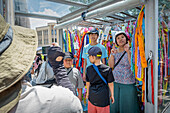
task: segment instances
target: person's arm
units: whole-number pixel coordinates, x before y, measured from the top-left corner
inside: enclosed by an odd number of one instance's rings
[[[82,89],[78,89],[78,97],[81,102],[82,100]]]
[[[101,47],[102,53],[101,60],[102,58],[102,63],[105,64],[106,64],[106,62],[105,58],[109,57],[108,56],[106,48],[102,45]]]
[[[114,59],[114,55],[112,55],[117,53],[117,49],[115,47],[115,43],[113,43],[113,44],[110,57],[108,63],[109,65],[113,70],[115,62]]]
[[[90,82],[86,82],[87,90],[86,100],[87,98],[88,100],[89,94],[89,90]]]
[[[112,55],[112,52],[108,61],[108,65],[113,69],[115,61],[114,60],[114,55]]]
[[[83,81],[86,81],[86,71],[87,59],[84,59],[84,63],[83,74]]]
[[[109,83],[108,84],[110,91],[111,94],[110,97],[112,101],[112,105],[114,102],[114,87],[113,82]]]

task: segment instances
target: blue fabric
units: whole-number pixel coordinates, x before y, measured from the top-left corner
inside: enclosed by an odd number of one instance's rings
[[[97,66],[94,64],[93,65],[93,66],[96,71],[102,80],[107,84],[107,82],[104,78],[100,73]]]
[[[107,51],[105,47],[102,45],[98,43],[97,45],[92,46],[89,44],[84,47],[83,52],[82,58],[87,59],[87,63],[86,68],[91,65],[93,64],[91,63],[90,62],[90,61],[88,57],[88,51],[90,48],[95,46],[98,47],[102,50],[102,54],[101,59],[109,57],[108,56]]]

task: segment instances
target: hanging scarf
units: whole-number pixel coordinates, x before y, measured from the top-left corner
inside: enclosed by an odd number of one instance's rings
[[[158,43],[159,41],[158,55],[159,61],[158,72],[160,76],[159,78],[160,80],[158,81],[160,81],[159,85],[159,89],[162,90],[164,89],[164,92],[160,91],[159,96],[161,96],[161,99],[159,99],[159,104],[163,103],[162,102],[163,95],[164,97],[167,92],[168,80],[168,46],[169,48],[168,44],[169,46],[168,41],[169,43],[168,38],[168,27],[165,21],[164,21],[162,16],[160,15],[158,23],[159,25],[159,36]]]
[[[70,39],[70,43],[72,44],[68,45],[71,47],[68,48],[71,48],[71,51],[69,51],[73,53],[74,56],[74,47],[73,38],[70,31],[69,30]]]
[[[131,69],[135,77],[136,74],[135,73],[135,54],[134,56],[135,50],[135,36],[136,32],[137,20],[136,20],[133,31],[133,35],[131,45],[132,45],[131,48]]]
[[[137,73],[138,75],[138,64],[137,66],[138,58],[139,56],[137,55],[140,55],[141,65],[142,67],[139,67],[140,71],[141,69],[142,68],[146,68],[147,66],[147,62],[146,60],[144,48],[145,48],[144,43],[144,27],[146,27],[142,24],[144,24],[144,17],[143,19],[144,15],[144,6],[143,6],[140,12],[137,20],[137,24],[135,32],[135,38],[132,40],[136,40],[132,42],[134,43],[135,41],[135,44],[132,44],[136,46],[133,46],[133,48],[132,52],[135,48],[135,64],[134,62],[135,66],[135,77],[140,80],[142,80],[143,77],[141,75],[141,78],[138,78]],[[139,53],[141,54],[138,54],[138,49],[137,49],[139,46]]]
[[[78,59],[76,63],[76,68],[80,67],[81,62],[82,58],[82,53],[84,45],[84,39],[86,34],[84,32],[81,42],[80,47],[78,51],[77,57]],[[82,66],[82,65],[81,64],[81,66]]]
[[[64,31],[64,35],[63,40],[64,44],[65,52],[67,52],[67,44],[66,35],[66,31]]]

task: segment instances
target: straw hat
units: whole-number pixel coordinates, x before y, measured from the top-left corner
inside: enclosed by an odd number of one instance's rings
[[[13,107],[14,107],[19,100],[21,89],[21,83],[20,81],[23,77],[28,71],[31,66],[35,56],[38,43],[37,35],[35,31],[30,29],[17,26],[11,26],[5,22],[5,21],[1,15],[0,16],[0,112],[7,112]]]

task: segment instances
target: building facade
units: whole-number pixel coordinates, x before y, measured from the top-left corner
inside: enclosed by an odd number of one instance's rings
[[[47,46],[52,44],[53,43],[57,43],[57,29],[54,29],[54,27],[55,23],[48,23],[48,26],[41,27],[37,27],[36,29],[38,37],[38,47]]]

